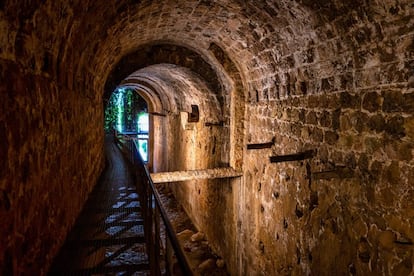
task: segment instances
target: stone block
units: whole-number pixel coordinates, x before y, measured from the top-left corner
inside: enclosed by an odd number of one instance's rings
[[[387,249],[391,249],[395,246],[394,242],[396,238],[394,233],[390,231],[383,231],[378,234],[378,239],[380,246]]]
[[[405,136],[406,136],[404,125],[404,117],[398,115],[388,118],[386,122],[385,129],[386,134],[395,139],[399,139]]]
[[[317,123],[317,115],[315,111],[310,111],[306,114],[306,118],[305,120],[307,124],[316,125]]]
[[[381,108],[383,100],[380,94],[379,94],[375,92],[367,92],[363,97],[362,104],[362,108],[368,111],[373,112],[379,111]]]
[[[346,92],[344,92],[340,94],[340,106],[343,108],[347,108],[358,109],[361,103],[360,96],[357,94],[353,94]]]
[[[338,142],[339,137],[338,133],[333,131],[326,131],[325,134],[325,138],[324,140],[327,144],[332,145],[336,144],[337,140]]]
[[[346,113],[348,114],[343,114],[340,118],[340,127],[339,129],[341,132],[350,130],[352,127],[351,117],[350,114]]]
[[[327,127],[328,128],[332,126],[332,117],[330,113],[326,111],[323,111],[319,118],[319,125],[323,127]]]
[[[383,103],[382,110],[385,112],[399,112],[403,111],[404,97],[404,95],[400,92],[402,91],[394,90],[386,90],[382,93],[384,101]]]
[[[318,143],[322,143],[323,141],[323,130],[319,128],[316,127],[311,130],[311,135],[310,135],[313,142]]]
[[[414,137],[414,116],[413,116],[406,118],[404,124],[404,133],[406,133],[408,137],[410,137],[412,140]],[[399,129],[398,131],[399,133],[403,133],[402,129]],[[400,122],[401,120],[401,118],[396,121]]]
[[[373,131],[380,133],[380,132],[384,131],[386,124],[385,118],[380,114],[375,114],[377,115],[369,116],[368,118],[367,125],[370,130]]]

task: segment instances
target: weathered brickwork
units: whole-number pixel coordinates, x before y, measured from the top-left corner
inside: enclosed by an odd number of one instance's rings
[[[263,268],[269,267],[282,273],[287,262],[296,275],[306,271],[314,271],[321,266],[330,269],[347,273],[348,268],[370,273],[367,263],[375,263],[374,273],[391,270],[408,272],[411,268],[403,266],[412,262],[410,255],[404,258],[404,264],[381,258],[386,251],[401,250],[405,247],[398,242],[398,236],[412,241],[412,217],[404,218],[411,208],[412,184],[412,137],[407,137],[404,117],[410,118],[408,111],[398,115],[383,112],[380,105],[373,115],[364,111],[364,106],[359,98],[371,98],[375,103],[366,103],[367,109],[383,100],[388,91],[372,95],[368,93],[356,94],[354,104],[348,102],[347,107],[343,108],[341,98],[350,98],[347,92],[328,95],[314,96],[293,100],[274,101],[274,109],[269,110],[267,105],[252,107],[250,114],[258,114],[250,119],[253,134],[259,132],[256,126],[268,126],[263,133],[268,140],[276,136],[274,148],[246,153],[247,163],[252,165],[252,171],[247,174],[246,189],[252,192],[245,201],[254,203],[265,225],[276,222],[275,228],[264,227],[255,237],[256,242],[249,244],[259,251],[259,242],[270,247],[268,259],[256,265]],[[273,164],[259,156],[281,155],[299,152],[305,149],[316,149],[318,154],[312,159],[281,164]],[[298,251],[287,261],[284,253],[277,254],[278,250],[273,250],[272,246],[279,248],[286,243],[289,250],[296,247]],[[364,254],[358,251],[362,240],[371,246]],[[300,229],[307,229],[300,238],[292,239]],[[381,247],[383,235],[388,235],[386,248]],[[319,172],[337,172],[321,179]],[[274,260],[283,257],[284,261],[278,266]],[[271,110],[278,110],[279,116],[270,115]],[[330,252],[329,257],[320,256],[321,252]],[[342,167],[348,168],[351,173],[343,173]],[[245,232],[258,231],[254,228]],[[261,139],[252,135],[252,139]],[[410,250],[407,244],[405,250]]]
[[[242,231],[249,238],[244,251],[254,251],[264,258],[254,259],[252,271],[275,271],[279,274],[290,273],[301,275],[305,273],[332,274],[396,274],[407,275],[412,273],[413,263],[411,244],[413,240],[413,223],[411,198],[413,189],[412,172],[413,137],[410,132],[414,108],[413,102],[414,96],[411,81],[413,70],[412,52],[413,30],[402,37],[398,31],[413,23],[408,17],[381,16],[362,9],[350,11],[334,19],[332,25],[320,29],[327,33],[334,26],[336,34],[317,44],[303,49],[299,46],[291,47],[280,60],[279,73],[275,75],[275,85],[267,87],[268,77],[253,80],[251,86],[256,88],[249,95],[250,102],[247,113],[249,142],[266,142],[275,137],[275,145],[272,149],[246,153],[246,165],[248,171],[245,184],[248,192],[244,201],[248,203],[241,217],[247,217],[250,212],[257,214],[259,225],[253,221],[247,220]],[[280,155],[294,153],[310,149],[317,149],[317,155],[310,160],[291,162],[284,164],[272,164],[259,156]],[[412,15],[413,7],[408,5],[400,9]],[[353,20],[352,25],[343,25],[344,20]],[[393,28],[384,22],[389,20],[394,21]],[[349,169],[344,175],[342,167]],[[247,257],[246,270],[250,265]]]
[[[58,57],[59,47],[73,47],[64,42],[63,38],[69,35],[65,30],[67,21],[59,21],[51,5],[42,5],[33,1],[20,6],[20,2],[12,3],[8,1],[0,5],[0,80],[0,126],[1,130],[0,217],[1,222],[0,233],[0,275],[33,275],[46,274],[49,264],[64,240],[67,233],[78,214],[104,165],[102,146],[103,141],[102,118],[102,106],[100,98],[89,90],[92,82],[91,73],[85,72],[76,74],[73,63],[77,60],[67,52]]]
[[[2,221],[0,247],[0,274],[44,274],[103,166],[102,102],[106,100],[112,87],[131,73],[140,70],[134,86],[145,91],[165,117],[157,115],[154,129],[163,131],[156,134],[157,170],[188,170],[230,166],[244,173],[239,180],[198,180],[175,185],[174,193],[198,228],[205,233],[210,244],[226,262],[226,267],[232,275],[343,275],[409,275],[414,273],[414,215],[413,210],[414,182],[414,5],[410,0],[358,1],[265,0],[251,1],[226,0],[220,1],[185,0],[145,1],[19,1],[7,0],[0,3],[0,141],[0,217]],[[269,156],[294,154],[315,149],[314,157],[298,161],[271,163]],[[202,117],[199,123],[185,123],[192,99],[200,104]],[[272,142],[272,148],[247,150],[247,144]]]
[[[2,171],[0,181],[0,217],[2,222],[0,246],[1,250],[0,257],[1,271],[3,275],[17,275],[32,271],[45,273],[45,264],[51,261],[64,239],[66,233],[76,217],[104,164],[101,145],[103,132],[94,127],[94,120],[84,120],[85,116],[100,121],[100,111],[90,106],[90,100],[81,95],[76,95],[68,90],[61,88],[48,78],[25,71],[9,62],[2,62],[1,79],[7,81],[0,84],[2,111],[0,122],[2,134]],[[84,164],[88,164],[87,171]]]

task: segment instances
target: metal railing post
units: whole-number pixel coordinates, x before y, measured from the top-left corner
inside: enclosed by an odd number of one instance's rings
[[[161,240],[160,226],[161,218],[165,229],[166,246],[164,254],[165,258],[165,267],[167,275],[174,272],[170,270],[170,266],[174,264],[169,263],[167,257],[172,256],[172,252],[175,254],[179,267],[177,267],[180,271],[180,275],[193,275],[192,271],[187,261],[183,250],[180,245],[175,232],[165,210],[162,205],[160,197],[151,178],[150,174],[139,153],[137,146],[133,140],[129,140],[125,143],[117,143],[123,145],[127,150],[126,156],[130,157],[130,162],[134,167],[137,180],[141,182],[145,187],[137,188],[141,197],[142,209],[144,220],[144,228],[145,238],[147,242],[147,250],[150,263],[151,275],[161,276],[160,257],[162,243]]]

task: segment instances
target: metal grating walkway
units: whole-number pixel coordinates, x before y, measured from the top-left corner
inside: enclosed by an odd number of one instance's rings
[[[105,142],[105,148],[108,161],[108,165],[103,175],[89,197],[75,225],[69,234],[65,243],[50,270],[49,275],[150,275],[145,243],[143,222],[140,205],[134,184],[127,164],[120,151],[109,137]]]

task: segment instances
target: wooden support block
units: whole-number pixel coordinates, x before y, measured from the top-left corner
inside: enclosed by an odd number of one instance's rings
[[[271,156],[270,158],[270,162],[272,163],[276,163],[292,161],[299,161],[312,158],[316,155],[316,150],[310,150],[302,152],[301,152],[294,154],[285,155]]]

